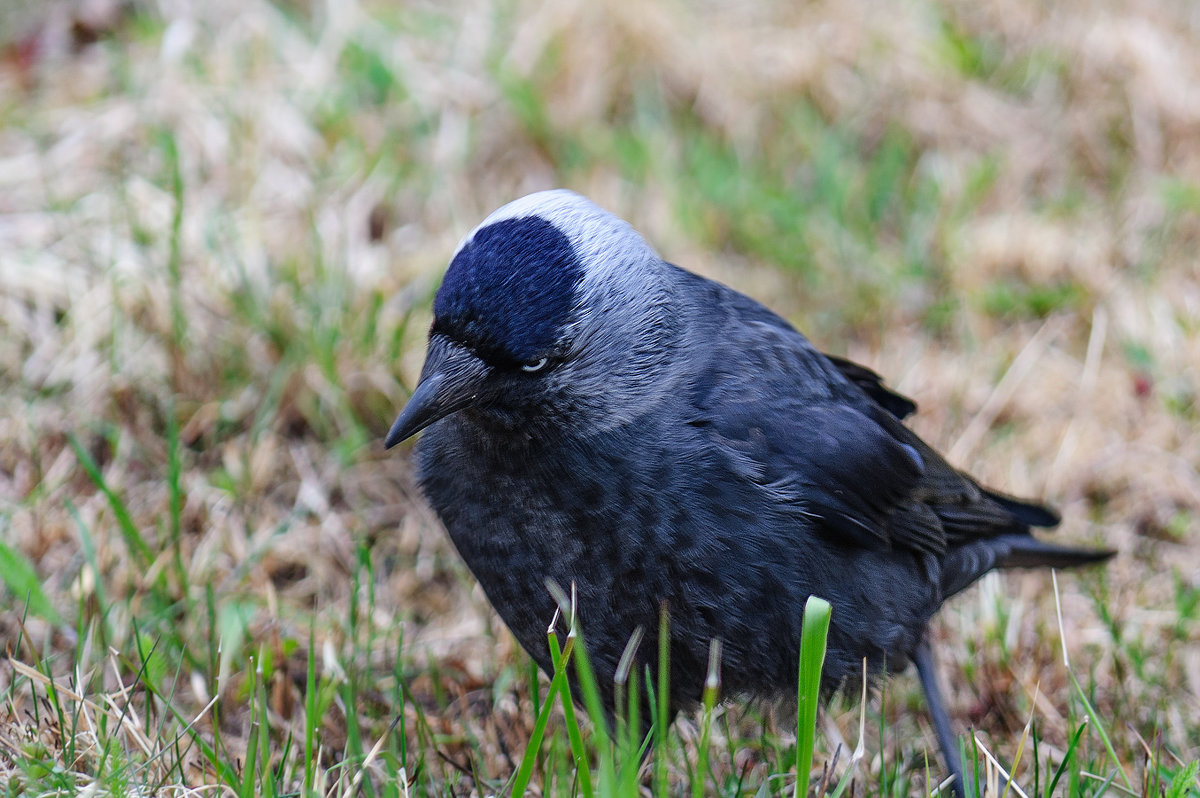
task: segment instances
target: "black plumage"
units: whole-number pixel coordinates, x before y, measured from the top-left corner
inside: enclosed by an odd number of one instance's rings
[[[951,466],[900,422],[916,408],[865,367],[822,354],[784,320],[743,294],[663,262],[628,225],[568,191],[533,194],[493,213],[459,248],[435,302],[435,317],[422,381],[386,439],[389,447],[425,428],[417,453],[420,486],[498,613],[539,666],[549,669],[545,632],[556,605],[545,584],[572,586],[605,701],[613,701],[612,677],[627,642],[639,627],[651,641],[664,602],[670,616],[671,709],[691,707],[702,695],[710,640],[721,639],[723,688],[728,695],[771,698],[795,693],[802,607],[811,594],[834,605],[824,680],[828,689],[858,676],[864,657],[873,671],[895,671],[916,660],[949,768],[962,777],[925,642],[927,623],[943,602],[993,568],[1080,565],[1105,559],[1111,552],[1050,545],[1032,537],[1030,527],[1057,524],[1052,510],[988,490]]]

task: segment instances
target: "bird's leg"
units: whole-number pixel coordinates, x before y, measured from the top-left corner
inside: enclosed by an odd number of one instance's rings
[[[917,670],[941,750],[944,763],[954,778],[951,788],[957,798],[965,798],[965,781],[956,736],[953,731],[946,709],[943,696],[938,683],[933,656],[927,639],[923,638],[914,651],[912,658]]]

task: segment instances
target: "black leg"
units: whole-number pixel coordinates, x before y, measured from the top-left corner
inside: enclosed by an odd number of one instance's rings
[[[956,738],[946,711],[944,700],[937,681],[933,656],[927,640],[923,639],[913,653],[913,658],[923,690],[945,765],[954,779],[951,787],[956,798],[965,798],[965,785],[963,771]]]

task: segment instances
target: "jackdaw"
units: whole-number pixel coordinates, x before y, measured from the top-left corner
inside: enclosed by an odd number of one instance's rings
[[[613,711],[613,677],[630,637],[641,628],[652,642],[663,605],[669,614],[669,699],[672,716],[701,699],[711,640],[722,641],[721,684],[726,695],[769,699],[795,695],[802,612],[808,596],[821,596],[833,605],[823,683],[827,690],[857,678],[865,658],[872,673],[916,664],[946,765],[961,795],[962,773],[956,741],[937,686],[927,638],[928,622],[944,601],[995,568],[1077,566],[1104,560],[1113,552],[1047,544],[1030,535],[1030,527],[1053,527],[1060,518],[1049,508],[988,489],[953,467],[900,422],[916,408],[867,368],[822,353],[782,318],[747,296],[666,262],[625,222],[569,190],[530,194],[496,211],[460,243],[436,295],[426,361],[418,385],[385,439],[388,448],[425,429],[415,452],[419,485],[500,617],[537,664],[550,671],[546,632],[557,606],[546,585],[574,586],[579,618],[607,709]]]

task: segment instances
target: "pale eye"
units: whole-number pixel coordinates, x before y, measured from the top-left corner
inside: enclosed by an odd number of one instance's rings
[[[548,363],[548,358],[543,357],[535,361],[521,365],[521,369],[526,372],[532,373],[537,372],[545,368]]]

